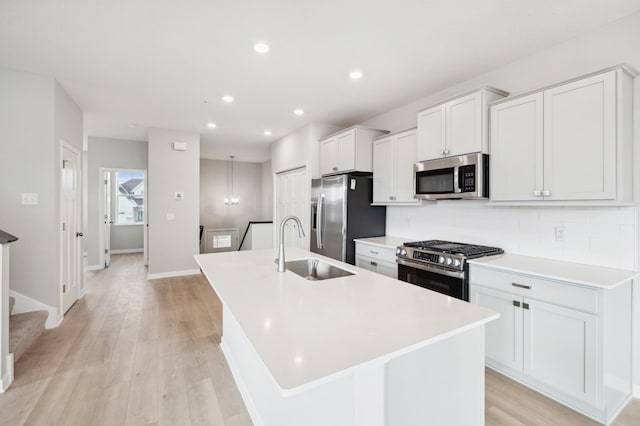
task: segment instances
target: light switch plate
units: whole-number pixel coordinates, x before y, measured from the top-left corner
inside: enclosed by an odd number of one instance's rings
[[[23,193],[21,194],[22,200],[22,205],[38,205],[38,194],[36,193]]]

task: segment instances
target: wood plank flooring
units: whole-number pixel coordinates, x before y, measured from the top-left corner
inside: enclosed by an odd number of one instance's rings
[[[141,254],[114,255],[109,269],[86,274],[86,296],[74,305],[59,328],[46,331],[15,365],[15,382],[5,394],[0,394],[0,425],[216,425],[233,426],[252,425],[219,346],[222,320],[220,302],[204,277],[196,276],[147,281]],[[486,371],[486,425],[588,425],[596,423],[492,371]],[[634,400],[617,419],[616,426],[640,425],[640,401]]]

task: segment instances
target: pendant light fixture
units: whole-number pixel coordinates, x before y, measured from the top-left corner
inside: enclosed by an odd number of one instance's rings
[[[233,156],[230,156],[231,162],[231,196],[230,198],[228,197],[224,199],[225,206],[226,205],[238,205],[239,203],[239,199],[234,196],[234,160],[235,156],[231,155]]]

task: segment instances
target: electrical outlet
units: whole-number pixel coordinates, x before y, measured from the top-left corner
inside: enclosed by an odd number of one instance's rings
[[[562,242],[566,241],[567,233],[566,227],[564,226],[556,226],[555,229],[555,240],[558,242]]]
[[[38,203],[38,194],[36,193],[22,193],[21,195],[22,201],[22,205],[37,205]]]

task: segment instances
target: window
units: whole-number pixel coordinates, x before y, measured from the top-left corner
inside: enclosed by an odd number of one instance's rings
[[[145,186],[144,173],[140,172],[115,172],[116,193],[115,214],[115,225],[144,224],[144,190]]]

